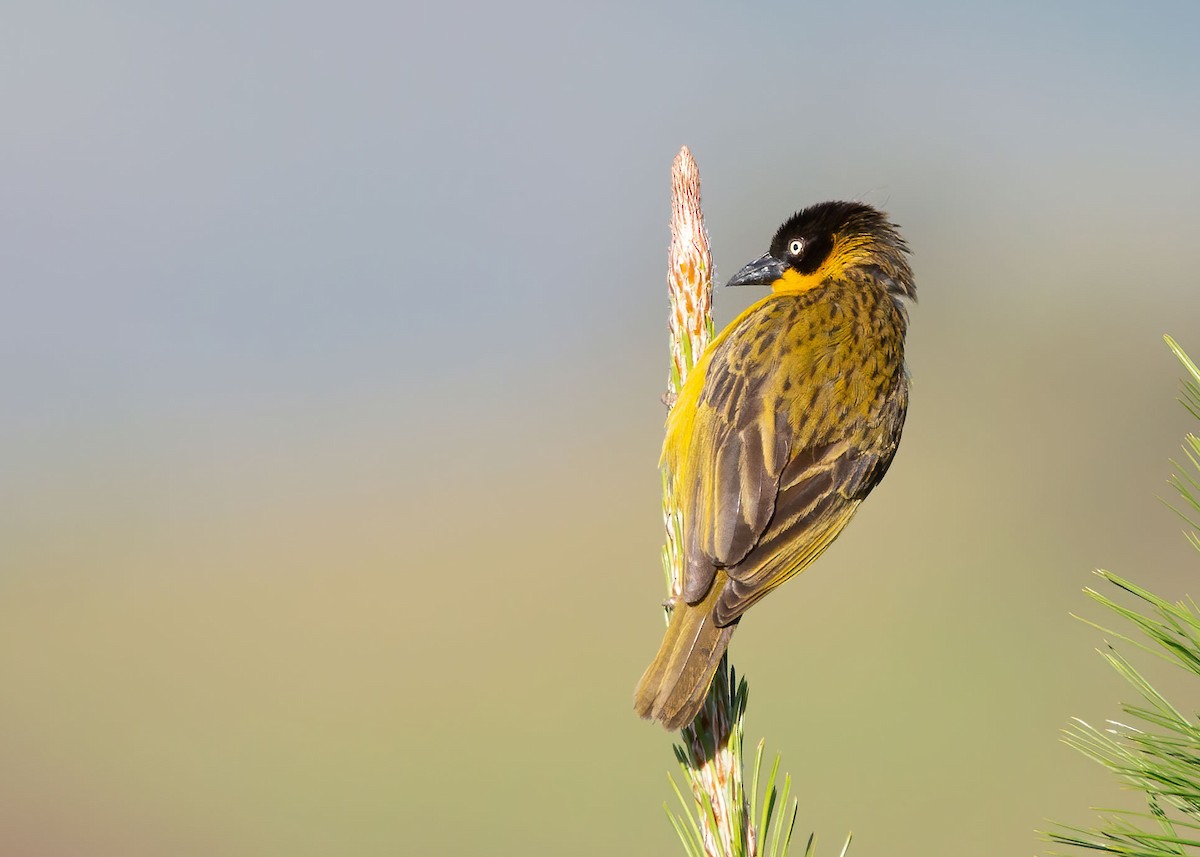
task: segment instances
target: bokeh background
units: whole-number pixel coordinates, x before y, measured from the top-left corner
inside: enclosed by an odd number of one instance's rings
[[[662,632],[658,455],[663,415],[668,168],[682,143],[698,157],[719,275],[761,254],[776,224],[798,207],[825,198],[858,198],[888,209],[913,245],[920,292],[909,337],[914,390],[905,439],[892,471],[842,540],[810,571],[755,609],[733,642],[735,664],[752,678],[749,742],[764,734],[797,780],[799,836],[814,830],[826,855],[853,829],[852,855],[1035,854],[1047,819],[1090,824],[1091,807],[1130,799],[1059,739],[1071,715],[1102,722],[1130,693],[1094,651],[1104,636],[1068,614],[1104,618],[1081,593],[1103,565],[1175,597],[1196,591],[1197,560],[1160,497],[1189,418],[1174,401],[1179,369],[1159,338],[1169,332],[1200,357],[1200,57],[1195,3],[715,3],[15,3],[0,14],[0,852],[13,855],[672,854],[679,847],[664,817],[670,737],[631,715],[631,690]],[[718,324],[757,295],[717,293]]]

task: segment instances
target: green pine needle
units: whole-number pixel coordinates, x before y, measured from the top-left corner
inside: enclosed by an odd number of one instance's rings
[[[757,816],[760,821],[752,836],[743,836],[736,857],[750,857],[755,854],[765,857],[787,857],[798,814],[798,801],[792,797],[789,812],[782,819],[778,814],[779,807],[788,807],[791,794],[791,777],[785,773],[781,789],[776,785],[781,756],[775,756],[771,769],[764,782],[762,776],[765,741],[760,741],[755,750],[750,803],[744,806],[743,831],[747,833],[744,824]],[[673,813],[665,803],[664,808],[687,854],[693,857],[706,857],[704,842],[716,838],[717,823],[711,799],[702,790],[697,811],[697,797],[686,793],[673,775],[667,778],[682,809],[682,813]],[[684,747],[675,744],[675,752],[683,773],[684,782],[688,781],[691,770],[691,761]],[[809,835],[803,857],[813,857],[815,838]],[[740,681],[737,688],[740,705],[745,705],[745,682]],[[758,850],[750,850],[749,841],[758,842]],[[759,804],[760,784],[763,789],[764,801]],[[842,852],[843,857],[850,841],[849,836]],[[731,800],[730,805],[736,807],[738,802]]]
[[[1183,857],[1200,852],[1200,723],[1167,700],[1131,662],[1109,645],[1101,653],[1117,673],[1137,691],[1142,703],[1121,705],[1126,716],[1138,725],[1109,721],[1103,732],[1078,718],[1064,733],[1064,742],[1108,769],[1121,782],[1144,795],[1147,811],[1102,810],[1100,827],[1091,829],[1063,826],[1048,834],[1051,841],[1070,847],[1132,857]],[[1129,608],[1090,588],[1084,590],[1092,599],[1134,627],[1129,634],[1115,633],[1091,622],[1105,634],[1151,653],[1200,678],[1200,612],[1193,601],[1170,602],[1110,572],[1096,572],[1110,584],[1141,603]],[[1200,438],[1190,432],[1185,439],[1186,466],[1172,460],[1174,473],[1169,481],[1185,504],[1200,514]],[[1164,339],[1186,369],[1180,401],[1200,421],[1200,370],[1171,337]],[[1194,519],[1175,509],[1189,526],[1188,541],[1200,551],[1200,539]]]

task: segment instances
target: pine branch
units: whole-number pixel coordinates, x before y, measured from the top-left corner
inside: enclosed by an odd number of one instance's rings
[[[689,802],[672,778],[672,786],[683,807],[683,816],[668,814],[687,852],[695,857],[758,857],[768,836],[772,837],[767,854],[783,857],[787,853],[798,807],[793,799],[790,817],[780,818],[779,807],[786,806],[791,784],[790,775],[784,778],[782,795],[776,788],[778,756],[766,784],[765,799],[758,825],[754,823],[763,750],[761,741],[755,755],[751,800],[747,802],[743,781],[743,726],[748,696],[748,683],[736,675],[725,655],[721,661],[700,714],[681,733],[681,742],[674,749],[693,801]],[[672,407],[685,380],[711,338],[712,258],[700,203],[700,183],[697,165],[686,146],[675,159],[672,171],[672,207],[668,286],[671,307],[669,321],[671,362],[665,403]],[[673,496],[671,475],[663,471],[663,512],[666,535],[662,556],[668,592],[673,599],[682,595],[682,517]],[[804,854],[810,856],[813,844],[811,836]]]
[[[1179,708],[1170,702],[1123,656],[1110,645],[1101,653],[1141,697],[1142,703],[1121,705],[1126,716],[1138,726],[1110,720],[1103,730],[1077,719],[1065,734],[1065,742],[1109,769],[1121,782],[1145,796],[1147,812],[1104,810],[1101,826],[1091,829],[1062,826],[1048,835],[1052,842],[1077,848],[1138,857],[1177,857],[1200,853],[1200,722],[1190,708]],[[1151,653],[1200,678],[1200,619],[1194,602],[1172,602],[1104,570],[1096,572],[1110,584],[1141,602],[1136,608],[1126,607],[1090,588],[1084,592],[1134,628],[1133,635],[1106,633]],[[1196,490],[1200,471],[1200,439],[1189,432],[1184,447],[1190,468],[1175,462],[1171,483],[1186,504],[1200,513]],[[1170,337],[1164,338],[1187,372],[1180,401],[1200,421],[1200,370]],[[1189,541],[1200,550],[1200,540],[1194,531],[1188,533]],[[1191,525],[1191,519],[1180,510],[1180,516]]]

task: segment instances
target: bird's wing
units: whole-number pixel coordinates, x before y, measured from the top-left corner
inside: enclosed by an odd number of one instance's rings
[[[879,423],[849,437],[827,403],[818,379],[837,372],[828,364],[840,344],[834,335],[798,303],[768,299],[745,313],[709,354],[688,424],[674,427],[687,437],[676,462],[683,467],[677,483],[684,525],[684,599],[693,604],[705,596],[719,567],[730,577],[714,614],[719,625],[730,623],[766,593],[808,565],[833,541],[890,463],[895,447],[891,432],[878,430],[880,425],[902,423],[907,399],[902,385],[883,411],[872,415]],[[802,390],[816,402],[800,403],[796,395]]]
[[[692,374],[701,387],[683,392],[696,398],[675,405],[691,419],[669,431],[665,458],[678,451],[678,493],[684,524],[684,598],[691,604],[703,598],[713,581],[716,568],[737,565],[758,542],[774,512],[779,479],[789,460],[791,433],[775,421],[784,418],[769,387],[773,382],[779,325],[774,307],[766,305],[748,312],[731,326],[735,333],[714,344],[701,376]]]
[[[782,475],[773,518],[752,549],[736,564],[725,569],[729,578],[714,610],[717,625],[725,625],[733,621],[771,590],[809,565],[829,546],[853,516],[866,492],[862,486],[878,467],[879,455],[856,448],[850,441],[844,440],[803,451],[791,460]]]

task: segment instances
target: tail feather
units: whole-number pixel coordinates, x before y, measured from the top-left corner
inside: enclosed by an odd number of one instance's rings
[[[669,730],[678,730],[690,724],[700,710],[720,660],[726,649],[737,623],[720,628],[714,623],[713,610],[722,588],[723,575],[718,575],[706,598],[695,606],[680,602],[673,609],[669,625],[658,654],[643,675],[635,692],[634,708],[642,718],[658,720]]]

